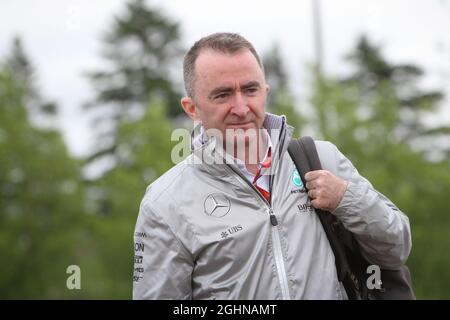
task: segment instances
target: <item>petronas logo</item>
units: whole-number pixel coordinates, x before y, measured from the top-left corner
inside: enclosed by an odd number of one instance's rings
[[[292,183],[296,186],[300,188],[303,188],[303,183],[301,179],[300,175],[297,169],[296,168],[293,172],[292,177]]]

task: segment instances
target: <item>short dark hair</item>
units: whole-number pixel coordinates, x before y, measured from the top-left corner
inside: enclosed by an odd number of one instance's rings
[[[244,49],[248,49],[253,54],[262,70],[263,70],[263,65],[260,58],[252,44],[250,42],[240,35],[235,33],[215,33],[202,38],[196,42],[194,44],[187,53],[184,58],[183,69],[184,82],[187,95],[191,97],[194,96],[195,66],[196,61],[201,51],[205,49],[209,49],[220,52],[232,54]]]

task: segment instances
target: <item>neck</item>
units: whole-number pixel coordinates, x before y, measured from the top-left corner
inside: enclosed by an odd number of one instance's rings
[[[268,139],[270,138],[267,133],[263,128],[262,130],[258,130],[256,136],[251,138],[247,137],[244,139],[247,139],[240,144],[235,142],[234,148],[231,148],[232,152],[228,152],[231,149],[226,149],[228,153],[229,153],[235,158],[240,160],[245,163],[247,170],[253,174],[256,174],[259,170],[260,164],[266,156],[266,152],[268,147]]]

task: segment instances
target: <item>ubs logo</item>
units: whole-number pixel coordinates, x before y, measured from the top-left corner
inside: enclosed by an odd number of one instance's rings
[[[244,229],[243,228],[241,225],[237,225],[229,228],[225,231],[221,232],[221,238],[224,239],[228,237],[228,236],[232,234],[240,231]]]
[[[224,194],[218,193],[212,193],[214,194],[209,194],[206,198],[204,202],[204,211],[208,216],[221,217],[225,216],[229,211],[231,206],[230,201]]]

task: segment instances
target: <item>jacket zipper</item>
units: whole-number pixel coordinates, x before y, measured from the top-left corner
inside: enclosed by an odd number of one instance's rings
[[[273,245],[274,257],[276,266],[283,300],[290,300],[289,286],[284,262],[280,237],[278,227],[278,221],[274,213],[270,203],[265,199],[262,195],[250,182],[247,178],[243,176],[231,166],[227,165],[233,172],[243,179],[260,198],[268,209],[267,211],[269,215],[271,226],[271,236]],[[283,138],[284,141],[284,135]],[[272,183],[272,181],[269,182]]]
[[[283,257],[280,237],[278,227],[277,228],[278,222],[274,214],[272,209],[270,207],[269,211],[270,219],[272,225],[271,232],[273,242],[273,246],[275,261],[277,267],[278,275],[280,286],[282,293],[283,300],[289,300],[291,299],[289,291],[288,281]]]
[[[278,222],[276,216],[273,211],[272,207],[270,205],[269,210],[270,219],[272,226],[271,231],[272,235],[274,254],[275,260],[277,267],[278,274],[282,296],[284,300],[291,300],[289,289],[288,280],[283,257],[280,237],[278,227]],[[283,117],[282,124],[282,129],[280,133],[279,142],[279,148],[281,148],[284,144],[286,134],[285,125],[285,120]],[[273,175],[271,175],[269,180],[270,190],[272,190],[273,180]]]

